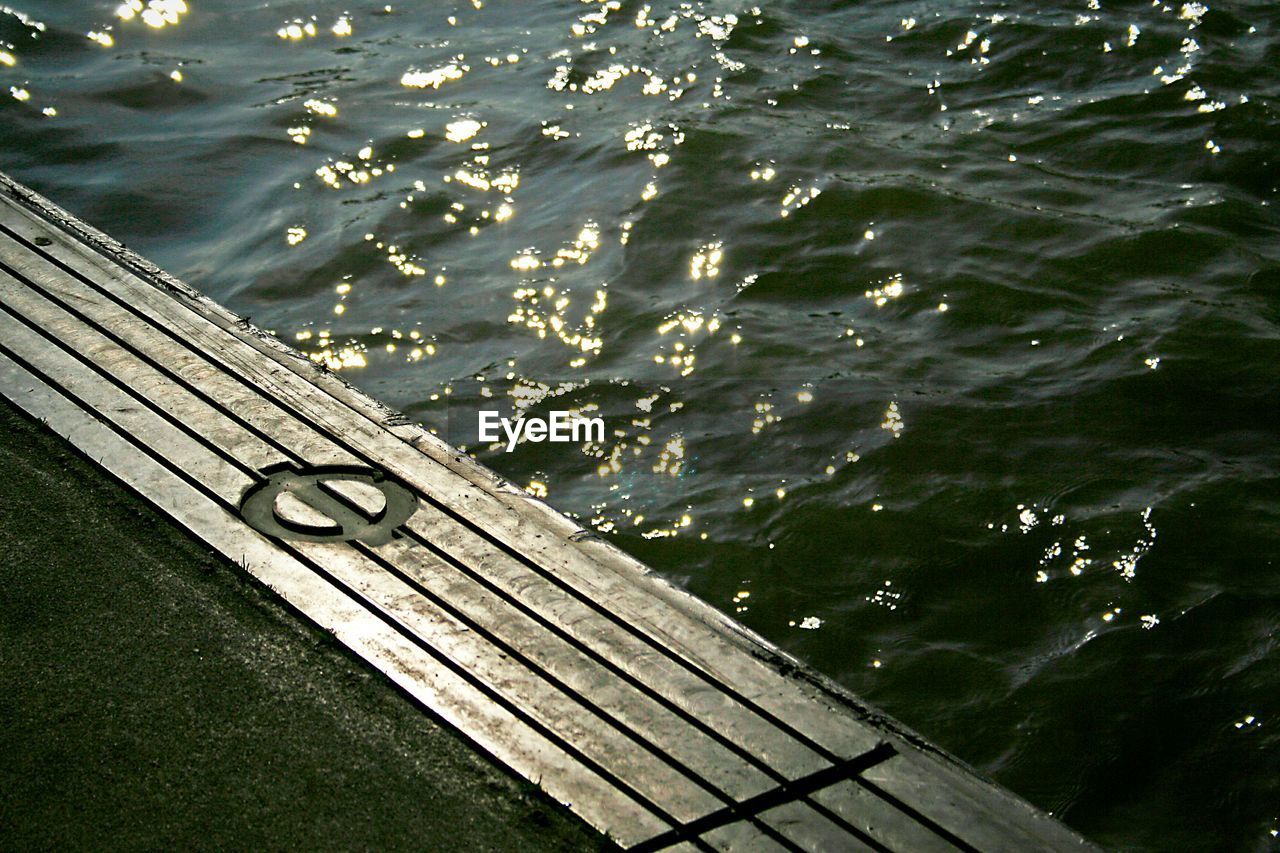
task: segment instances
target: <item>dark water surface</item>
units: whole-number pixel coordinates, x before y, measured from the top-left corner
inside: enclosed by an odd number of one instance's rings
[[[109,3],[13,1],[0,15],[0,166],[442,434],[1097,841],[1129,849],[1270,849],[1280,826],[1280,272],[1280,6],[1273,3],[775,2],[511,2],[457,3],[154,1],[138,15]],[[610,430],[603,445],[524,444],[511,454],[476,444],[475,410],[517,403],[604,415]]]

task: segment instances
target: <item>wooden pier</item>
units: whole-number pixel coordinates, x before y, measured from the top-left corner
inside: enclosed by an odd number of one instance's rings
[[[424,710],[455,727],[479,749],[538,786],[624,848],[636,850],[1060,850],[1093,848],[1071,830],[987,781],[749,631],[436,438],[26,188],[0,174],[0,394],[48,426],[179,525],[238,565],[392,681]]]

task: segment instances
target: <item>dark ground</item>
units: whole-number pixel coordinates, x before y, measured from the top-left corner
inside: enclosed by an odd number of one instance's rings
[[[524,782],[513,778],[430,718],[320,631],[303,623],[229,563],[198,544],[71,450],[63,441],[0,400],[0,728],[0,848],[231,848],[508,850],[597,849],[602,843],[593,831]]]

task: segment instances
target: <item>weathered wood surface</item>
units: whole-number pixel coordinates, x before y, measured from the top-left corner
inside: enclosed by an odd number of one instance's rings
[[[737,624],[443,443],[30,191],[0,175],[0,393],[48,425],[180,525],[234,561],[495,759],[532,781],[624,847],[639,849],[845,850],[1078,849],[1089,845],[1065,827],[970,772]],[[385,479],[412,494],[411,514],[390,536],[317,540],[249,525],[241,511],[246,495],[283,471],[335,477],[319,491],[290,491],[279,497],[321,531],[337,514],[377,521],[377,488],[341,483],[328,465]]]

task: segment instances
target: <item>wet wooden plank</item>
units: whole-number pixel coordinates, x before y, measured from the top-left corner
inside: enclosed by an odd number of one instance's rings
[[[762,812],[759,819],[801,849],[810,853],[839,853],[844,850],[850,853],[874,853],[874,848],[803,801],[793,801]]]
[[[653,694],[639,689],[573,646],[564,642],[549,629],[476,580],[454,568],[412,539],[399,539],[374,550],[426,590],[448,602],[476,626],[481,626],[498,642],[527,660],[529,666],[586,700],[724,793],[731,800],[742,800],[776,786],[776,779],[655,700]]]
[[[150,401],[154,409],[173,418],[198,420],[202,425],[201,431],[213,444],[238,458],[251,468],[262,469],[288,461],[286,456],[246,431],[228,417],[222,408],[205,402],[149,364],[109,339],[98,329],[85,325],[5,272],[0,271],[0,302],[14,315],[30,321],[62,341],[73,342],[78,352],[137,390]],[[40,348],[49,349],[47,341]]]
[[[950,842],[962,848],[982,850],[1003,849],[1087,849],[1089,845],[1063,825],[1007,793],[919,751],[914,751],[897,756],[864,772],[859,778],[872,792],[885,794],[912,811],[907,816],[922,815]]]
[[[906,820],[901,810],[852,781],[844,781],[812,794],[813,801],[828,809],[866,836],[887,849],[917,851],[921,853],[955,853],[960,849],[925,825],[913,820]]]
[[[764,833],[759,827],[747,822],[736,822],[702,834],[698,840],[715,850],[726,851],[759,851],[761,853],[785,853],[792,848]]]
[[[173,380],[172,387],[185,384],[200,391],[205,399],[214,400],[226,417],[237,419],[262,434],[279,439],[287,437],[290,449],[311,464],[357,464],[357,458],[323,436],[237,376],[226,371],[205,354],[173,334],[141,320],[133,310],[100,295],[90,286],[63,272],[48,259],[12,242],[0,231],[0,258],[10,269],[9,280],[25,279],[31,300],[39,297],[79,316],[78,329],[103,331],[114,338],[120,351],[131,351]],[[0,206],[0,224],[4,219],[4,209]]]
[[[50,345],[48,341],[4,311],[0,311],[0,349],[14,361],[20,360],[27,369],[58,376],[60,388],[78,398],[87,411],[95,417],[115,423],[126,433],[144,437],[144,441],[195,478],[211,492],[225,501],[234,501],[254,482],[251,477],[229,465],[206,447],[191,441],[177,427],[140,402],[120,392],[83,362],[66,351]],[[91,358],[96,354],[90,348],[87,353]]]

